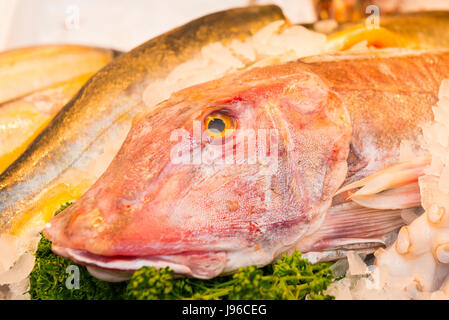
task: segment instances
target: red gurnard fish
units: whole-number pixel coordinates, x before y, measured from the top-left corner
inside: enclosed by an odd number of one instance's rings
[[[426,161],[397,165],[396,179],[388,191],[359,197],[359,201],[350,198],[351,190],[336,195],[340,187],[373,175],[398,162],[401,140],[413,140],[419,153],[420,124],[430,121],[441,81],[449,76],[449,51],[421,51],[381,50],[377,52],[316,56],[280,65],[251,69],[180,91],[134,122],[131,131],[107,171],[82,197],[47,225],[45,233],[53,243],[53,252],[88,266],[93,276],[112,281],[124,280],[142,266],[171,267],[177,274],[205,278],[211,278],[247,265],[263,266],[272,262],[279,254],[296,248],[304,252],[320,253],[319,260],[329,260],[348,250],[371,252],[381,245],[402,225],[401,209],[418,206],[416,180]]]

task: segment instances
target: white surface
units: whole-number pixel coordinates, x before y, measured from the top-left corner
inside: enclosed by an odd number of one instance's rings
[[[0,50],[31,45],[54,43],[71,43],[93,45],[114,48],[127,51],[151,38],[182,24],[206,14],[234,7],[245,6],[251,4],[262,4],[275,3],[283,9],[285,15],[294,23],[309,23],[315,21],[315,14],[312,0],[155,0],[0,0]],[[449,8],[449,0],[376,0],[378,4],[386,3],[395,4],[404,10],[435,9]]]
[[[7,44],[7,39],[9,36],[9,32],[15,10],[16,0],[0,0],[0,50],[8,45]]]
[[[196,18],[209,13],[234,7],[245,6],[250,3],[265,4],[274,2],[280,4],[289,15],[290,19],[295,22],[313,20],[314,16],[311,0],[261,0],[257,1],[245,0],[228,0],[224,1],[208,0],[97,0],[0,0],[0,50],[37,44],[60,43],[74,43],[110,47],[122,50],[128,50],[153,37]]]

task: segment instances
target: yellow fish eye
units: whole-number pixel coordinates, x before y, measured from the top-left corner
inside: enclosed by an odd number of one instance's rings
[[[215,112],[205,117],[204,123],[206,134],[210,137],[214,139],[219,138],[223,138],[231,134],[235,128],[234,119],[228,115],[223,113]]]

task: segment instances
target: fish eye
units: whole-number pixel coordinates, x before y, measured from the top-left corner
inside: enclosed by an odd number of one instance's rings
[[[224,113],[218,112],[214,112],[206,117],[204,121],[204,125],[206,133],[208,136],[214,139],[217,138],[221,138],[229,136],[233,131],[235,127],[234,119],[230,116]]]

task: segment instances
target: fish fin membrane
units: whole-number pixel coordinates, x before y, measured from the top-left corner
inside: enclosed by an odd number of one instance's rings
[[[418,178],[423,175],[425,170],[430,163],[431,159],[428,156],[417,159],[398,163],[379,171],[367,177],[344,186],[337,191],[336,195],[358,188],[360,188],[356,192],[351,194],[350,198],[353,200],[357,197],[373,195],[387,190],[397,188],[418,182]],[[406,188],[395,192],[411,191],[415,188],[411,187],[408,189]]]
[[[373,252],[376,248],[389,245],[393,241],[397,231],[404,223],[402,216],[402,209],[377,209],[364,207],[354,202],[347,202],[330,208],[320,229],[313,234],[314,243],[307,251],[309,252],[318,251],[334,251],[338,250],[343,251],[351,250],[360,251],[369,251]]]
[[[350,197],[352,201],[364,207],[381,210],[394,209],[405,209],[420,206],[421,202],[420,188],[418,182],[414,182],[409,184],[395,188],[383,191],[379,193],[368,195],[359,195],[361,196],[354,195]]]
[[[372,252],[378,247],[387,246],[393,242],[396,237],[397,230],[406,223],[405,218],[411,216],[416,217],[416,209],[421,207],[421,198],[418,180],[430,163],[430,157],[425,157],[398,163],[388,167],[365,178],[342,187],[336,194],[347,198],[341,203],[336,202],[329,210],[319,230],[307,239],[307,251],[310,257],[314,261],[332,260],[343,256],[349,251],[366,252]]]

